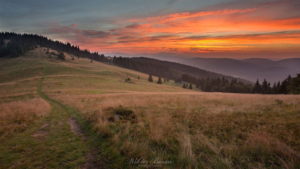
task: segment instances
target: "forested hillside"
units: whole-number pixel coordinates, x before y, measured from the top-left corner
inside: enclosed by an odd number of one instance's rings
[[[102,62],[107,60],[107,59],[102,53],[101,55],[96,52],[92,53],[86,49],[85,50],[81,50],[78,46],[71,45],[70,43],[64,43],[57,41],[52,40],[40,35],[32,34],[20,34],[8,32],[1,32],[0,35],[0,58],[3,57],[16,57],[21,55],[28,51],[33,49],[39,46],[53,49],[58,51],[65,52],[72,54],[78,57],[88,58]]]
[[[202,91],[209,92],[217,92],[236,93],[240,93],[273,94],[299,94],[300,92],[300,75],[299,73],[297,77],[291,78],[293,77],[289,76],[284,80],[281,82],[274,83],[272,87],[271,85],[272,84],[265,79],[261,84],[258,79],[254,86],[249,84],[245,84],[242,82],[237,81],[236,79],[231,79],[233,80],[229,81],[223,77],[222,79],[218,78],[215,79],[211,78],[198,78],[191,76],[187,74],[183,74],[181,79],[176,80],[178,81],[182,81],[187,82],[192,84],[196,84],[196,87],[201,89]]]

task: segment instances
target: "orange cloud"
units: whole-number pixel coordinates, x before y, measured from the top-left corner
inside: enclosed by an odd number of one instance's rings
[[[251,12],[259,9],[257,8],[251,8],[247,9],[229,9],[213,11],[204,11],[192,13],[188,12],[171,14],[170,15],[154,17],[149,17],[145,19],[135,19],[129,20],[130,22],[145,21],[152,21],[154,20],[159,22],[162,23],[169,21],[180,19],[191,18],[204,16],[213,15],[225,15],[239,13]]]
[[[207,53],[230,52],[257,52],[262,51],[285,52],[296,52],[300,53],[300,20],[300,16],[294,15],[291,17],[274,17],[279,11],[275,8],[271,8],[270,5],[279,5],[277,4],[269,4],[267,8],[261,6],[258,8],[234,9],[229,9],[210,11],[176,13],[162,16],[128,20],[133,23],[124,22],[117,23],[119,28],[108,30],[81,30],[77,27],[71,26],[55,26],[47,31],[59,34],[74,43],[83,47],[96,51],[109,53],[114,52],[133,53],[146,53],[167,52],[184,53],[188,52],[193,53]],[[69,39],[70,34],[74,34],[75,38]]]

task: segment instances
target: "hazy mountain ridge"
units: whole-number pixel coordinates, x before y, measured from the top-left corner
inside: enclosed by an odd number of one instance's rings
[[[253,83],[247,80],[239,78],[235,78],[235,77],[217,73],[198,68],[197,67],[183,64],[169,61],[165,61],[152,58],[145,57],[123,58],[118,57],[113,59],[113,63],[114,63],[119,66],[131,69],[145,73],[163,77],[165,78],[176,79],[181,78],[182,74],[186,74],[199,78],[210,78],[215,79],[220,78],[220,79],[224,77],[228,80],[230,81],[234,79],[235,79],[244,83],[249,84],[253,84]]]
[[[259,58],[253,58],[241,60],[232,59],[224,58],[194,58],[190,59],[182,59],[181,63],[197,67],[203,69],[232,76],[237,77],[243,78],[254,82],[258,79],[262,82],[264,78],[271,82],[275,82],[284,80],[288,75],[294,76],[298,73],[300,73],[300,58],[295,58],[285,59],[274,61],[269,59]]]
[[[179,63],[203,69],[208,71],[226,75],[248,80],[254,83],[258,78],[261,83],[265,78],[272,83],[284,80],[288,75],[295,76],[300,72],[300,58],[292,58],[277,60],[273,60],[265,58],[249,58],[241,60],[229,58],[213,58],[199,57],[187,58],[184,54],[166,53],[149,53],[137,54],[133,55],[120,53],[121,56],[130,57],[138,57],[140,56],[157,59],[159,60]]]

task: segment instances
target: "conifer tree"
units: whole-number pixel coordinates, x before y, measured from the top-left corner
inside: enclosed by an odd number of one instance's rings
[[[153,82],[153,79],[151,73],[148,78],[149,83],[150,82]]]
[[[157,82],[157,84],[162,84],[162,81],[160,76]]]
[[[225,77],[222,78],[221,86],[224,87],[226,84]]]
[[[291,75],[289,75],[287,79],[286,79],[288,83],[289,84],[290,84],[292,80]],[[297,75],[298,77],[298,74]],[[296,76],[296,78],[297,78],[297,77]]]
[[[272,92],[272,90],[270,82],[268,82],[268,85],[267,94],[271,94]]]
[[[291,94],[300,94],[300,74],[297,74],[297,77],[291,78],[291,81],[288,87],[289,90]]]
[[[273,94],[277,94],[277,87],[276,82],[274,82],[271,92]]]
[[[261,93],[261,86],[258,79],[257,78],[257,83],[256,81],[255,85],[253,89],[253,93]]]
[[[265,78],[262,84],[261,91],[260,93],[265,94],[269,93],[268,92],[268,84],[266,80]]]
[[[3,39],[0,39],[0,48],[5,45],[5,43]]]
[[[287,80],[284,80],[281,84],[279,91],[280,94],[287,94],[287,87],[288,83],[287,85]]]
[[[192,84],[190,82],[189,89],[192,89]]]
[[[276,93],[278,93],[279,95],[280,91],[280,87],[281,85],[280,80],[277,84]]]

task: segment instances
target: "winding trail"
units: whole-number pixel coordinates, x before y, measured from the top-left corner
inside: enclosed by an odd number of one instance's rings
[[[43,99],[51,105],[51,112],[38,117],[34,117],[33,121],[26,129],[19,133],[14,133],[1,141],[0,146],[0,169],[15,168],[69,168],[98,169],[104,168],[108,163],[101,155],[100,148],[102,143],[97,134],[89,123],[83,119],[79,112],[75,111],[72,107],[65,105],[61,102],[51,98],[42,90],[44,82],[50,75],[50,70],[54,67],[46,61],[46,54],[40,47],[39,52],[40,60],[44,67],[42,75],[38,77],[40,81],[38,81],[36,93]],[[29,81],[34,79],[25,79]]]
[[[60,102],[52,99],[42,92],[42,85],[44,81],[48,74],[48,72],[50,68],[48,64],[44,60],[44,55],[40,48],[40,59],[41,59],[45,66],[44,72],[40,82],[37,89],[37,92],[41,98],[42,98],[46,101],[49,102],[52,107],[52,109],[59,109],[59,111],[62,111],[67,114],[67,118],[62,119],[61,118],[59,122],[60,124],[64,123],[68,124],[70,128],[69,132],[70,132],[79,137],[83,146],[84,147],[88,149],[86,155],[86,162],[84,165],[80,165],[80,168],[89,169],[99,169],[104,168],[103,166],[104,162],[96,158],[97,154],[96,151],[93,150],[91,146],[89,146],[87,141],[88,137],[84,132],[82,128],[75,117],[73,117],[77,115],[74,110],[69,111],[71,110],[65,105],[64,105]],[[46,127],[50,126],[49,122],[45,122],[37,133],[36,136],[40,136],[40,135],[44,136],[49,134],[45,132],[41,134],[40,132]],[[81,145],[78,149],[82,148]]]

